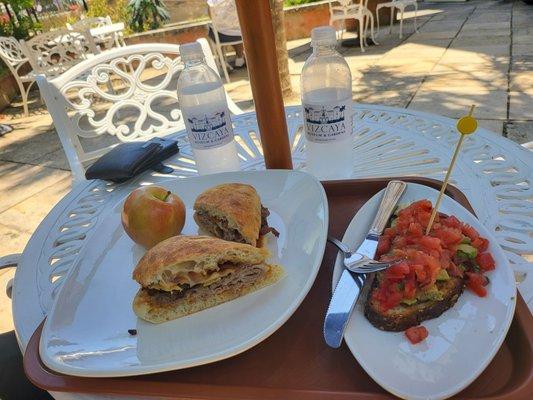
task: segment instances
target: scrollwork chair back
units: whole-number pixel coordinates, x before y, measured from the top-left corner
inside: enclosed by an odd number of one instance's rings
[[[24,111],[24,115],[28,116],[28,93],[35,80],[35,74],[28,70],[23,66],[28,66],[29,60],[24,52],[22,47],[18,40],[13,37],[0,37],[0,57],[7,66],[14,77],[17,83],[22,99],[22,103]],[[24,82],[28,82],[30,83],[24,87]]]
[[[177,79],[182,68],[178,45],[153,43],[135,45],[112,49],[90,58],[75,66],[60,76],[48,81],[44,75],[37,76],[37,81],[42,93],[65,151],[75,180],[84,180],[85,167],[104,154],[119,142],[143,141],[156,136],[161,137],[185,129],[177,96]],[[198,39],[205,53],[207,64],[216,71],[216,65],[206,39]],[[229,110],[236,114],[243,112],[228,98]]]
[[[27,41],[21,41],[21,45],[29,60],[34,71],[39,74],[43,74],[49,77],[58,76],[70,68],[91,56],[100,52],[88,30],[72,30],[62,29],[41,34],[34,37]]]

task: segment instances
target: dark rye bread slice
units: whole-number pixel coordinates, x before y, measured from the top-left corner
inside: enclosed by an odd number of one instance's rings
[[[423,321],[439,317],[444,312],[452,307],[456,302],[463,291],[464,283],[462,279],[453,277],[446,281],[437,282],[438,290],[443,293],[443,300],[435,300],[416,303],[410,306],[400,305],[383,313],[379,308],[377,302],[372,300],[372,292],[378,288],[378,280],[375,275],[366,300],[364,313],[366,317],[376,328],[386,331],[403,331],[411,327],[419,325]]]

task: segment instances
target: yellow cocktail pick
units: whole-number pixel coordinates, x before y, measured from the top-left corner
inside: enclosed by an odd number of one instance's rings
[[[474,111],[475,105],[471,105],[469,114],[459,119],[456,126],[461,135],[449,166],[438,197],[432,212],[425,234],[428,235],[430,231],[445,191],[452,171],[454,167],[456,160],[465,137],[475,132],[477,128],[477,120],[472,116]]]

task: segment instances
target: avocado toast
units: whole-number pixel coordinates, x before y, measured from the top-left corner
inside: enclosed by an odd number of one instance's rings
[[[491,254],[487,252],[488,241],[480,236],[473,228],[461,222],[456,217],[439,214],[429,234],[424,234],[432,209],[431,201],[420,200],[396,212],[389,227],[380,238],[377,255],[381,261],[396,261],[394,265],[385,271],[377,273],[369,282],[370,286],[364,312],[367,319],[378,329],[389,331],[403,331],[426,320],[436,318],[454,305],[466,286],[479,296],[485,296],[488,280],[482,273],[495,268]]]

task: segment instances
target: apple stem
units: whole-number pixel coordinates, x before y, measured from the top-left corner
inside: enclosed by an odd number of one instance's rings
[[[167,191],[167,193],[164,199],[162,200],[165,201],[166,201],[171,193],[171,191]]]

